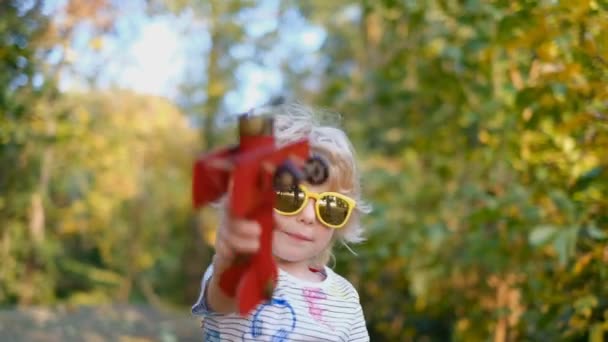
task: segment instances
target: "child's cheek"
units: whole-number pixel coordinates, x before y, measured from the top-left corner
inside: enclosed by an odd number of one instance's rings
[[[274,214],[275,228],[280,229],[281,229],[287,226],[293,218],[288,216],[282,215],[274,211],[273,216]]]
[[[332,239],[336,233],[336,230],[332,228],[324,227],[322,227],[323,229],[322,233],[323,239],[327,241],[328,244]]]

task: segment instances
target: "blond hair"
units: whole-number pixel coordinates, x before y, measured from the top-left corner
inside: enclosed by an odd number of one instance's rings
[[[326,250],[312,262],[318,266],[327,264],[332,256],[331,251],[336,240],[348,247],[347,243],[358,243],[364,240],[361,217],[371,211],[371,207],[362,198],[362,193],[360,181],[360,172],[357,165],[355,149],[345,133],[338,125],[341,118],[338,114],[324,111],[316,110],[300,104],[294,103],[278,106],[269,110],[274,118],[274,132],[277,145],[281,146],[300,139],[308,138],[312,152],[319,153],[330,162],[329,183],[330,189],[344,194],[354,199],[357,203],[348,223],[345,227],[336,230],[334,238]]]

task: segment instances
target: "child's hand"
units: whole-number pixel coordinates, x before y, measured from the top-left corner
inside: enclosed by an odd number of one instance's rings
[[[255,253],[259,249],[261,229],[260,225],[255,221],[236,218],[229,214],[225,222],[220,227],[218,231],[215,246],[216,255],[214,262],[214,268],[220,272],[228,268],[235,260],[239,256]]]
[[[206,297],[208,301],[209,308],[213,311],[226,314],[236,312],[236,305],[235,298],[227,296],[220,288],[219,283],[219,277],[214,275],[220,274],[228,268],[240,257],[244,257],[248,254],[254,253],[259,249],[261,229],[260,225],[255,221],[239,219],[228,214],[225,220],[220,226],[218,230],[215,245],[215,254],[213,262],[213,266],[214,270],[207,291]]]

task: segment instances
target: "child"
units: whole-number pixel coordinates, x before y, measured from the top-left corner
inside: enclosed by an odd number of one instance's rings
[[[298,105],[283,105],[273,113],[276,144],[280,146],[308,136],[311,152],[325,157],[329,164],[329,177],[324,184],[314,186],[305,182],[297,189],[277,192],[275,210],[275,229],[273,233],[273,252],[279,268],[278,282],[270,301],[261,304],[246,318],[237,315],[235,299],[226,296],[219,287],[219,275],[230,266],[237,254],[254,253],[259,247],[258,239],[260,228],[257,222],[238,219],[227,213],[218,230],[213,261],[204,274],[199,298],[192,308],[192,314],[203,317],[203,335],[205,341],[369,341],[363,313],[356,289],[345,279],[326,266],[329,261],[333,244],[337,241],[343,243],[356,243],[362,241],[362,228],[359,221],[361,215],[369,212],[369,208],[360,198],[361,193],[354,152],[350,142],[342,130],[329,126],[320,125],[311,109]]]

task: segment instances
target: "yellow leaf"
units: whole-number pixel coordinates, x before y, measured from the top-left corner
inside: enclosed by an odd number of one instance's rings
[[[553,41],[549,41],[542,44],[537,48],[537,53],[540,59],[544,61],[549,61],[553,60],[557,57],[559,52],[557,44]]]
[[[598,323],[591,326],[589,330],[589,342],[602,342],[604,341],[603,337],[605,329],[604,329],[603,325]]]
[[[96,37],[92,39],[91,39],[89,43],[89,45],[92,49],[97,51],[102,50],[102,49],[104,45],[104,41],[103,37]]]
[[[580,258],[579,258],[574,267],[574,274],[576,275],[580,273],[589,263],[593,258],[593,254],[592,253],[588,253],[586,254]]]
[[[484,144],[488,144],[490,140],[491,137],[487,130],[483,130],[479,132],[478,137],[479,141]]]
[[[152,255],[150,253],[142,252],[143,253],[139,253],[136,257],[136,264],[141,270],[150,268],[153,264],[154,263],[154,259]]]
[[[470,325],[470,321],[468,319],[464,318],[457,321],[456,328],[457,330],[461,332],[466,330],[468,329]]]

